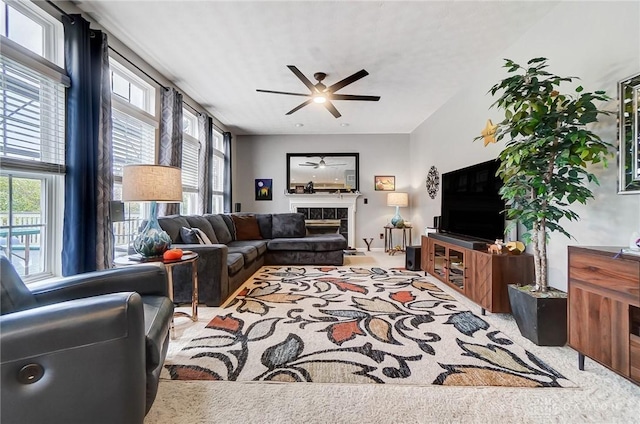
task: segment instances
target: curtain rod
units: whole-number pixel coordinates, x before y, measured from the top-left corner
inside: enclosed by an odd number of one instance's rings
[[[164,89],[167,89],[167,87],[159,82],[154,78],[134,63],[126,57],[111,46],[108,46],[108,48],[125,60],[157,84]],[[190,108],[194,112],[201,115],[204,114],[199,110],[195,108],[195,107],[184,101],[183,100],[183,104]],[[221,132],[225,132],[223,129],[214,124],[212,125]]]
[[[119,56],[137,69],[165,90],[167,87],[158,81],[130,60],[125,56],[109,45],[108,48]],[[51,6],[74,23],[75,22],[75,18],[63,10],[50,0],[45,0],[47,4]],[[193,111],[199,114],[204,114],[197,109],[186,102],[182,102],[187,106]],[[220,132],[224,132],[224,130],[213,123],[212,122],[213,127],[220,131]]]
[[[183,104],[193,111],[194,112],[200,115],[203,115],[203,113],[190,104],[183,100]]]
[[[108,48],[118,55],[123,59],[133,66],[138,70],[157,84],[164,89],[167,89],[167,87],[158,81],[126,57],[111,46],[109,44]]]
[[[67,13],[51,1],[49,0],[45,0],[47,4],[48,4],[58,11],[60,13],[66,17],[71,20],[72,23],[75,23],[75,19],[71,15]]]

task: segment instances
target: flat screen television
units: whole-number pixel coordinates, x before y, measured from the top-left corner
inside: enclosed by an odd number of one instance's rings
[[[495,175],[500,164],[496,159],[442,174],[442,202],[440,231],[448,233],[491,241],[498,239],[504,239],[505,220],[503,212],[505,205],[499,194],[499,190],[502,186],[502,180]]]

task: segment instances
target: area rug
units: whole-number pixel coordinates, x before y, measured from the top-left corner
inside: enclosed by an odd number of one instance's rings
[[[467,310],[451,296],[417,273],[403,269],[351,267],[263,267],[209,323],[179,352],[165,366],[163,377],[179,380],[211,380],[333,383],[379,383],[460,386],[561,387],[576,387],[573,383],[537,357],[516,344],[480,317]]]

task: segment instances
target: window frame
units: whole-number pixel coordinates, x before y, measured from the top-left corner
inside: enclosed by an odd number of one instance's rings
[[[154,128],[153,147],[153,158],[149,163],[156,164],[158,157],[159,135],[159,88],[157,83],[141,73],[139,70],[135,70],[127,64],[118,60],[116,54],[111,54],[109,58],[110,68],[110,76],[112,95],[112,109]],[[138,207],[139,217],[132,217],[130,210],[135,207],[130,203],[124,206],[125,214],[124,221],[112,222],[112,230],[115,238],[116,232],[116,226],[120,226],[118,233],[131,241],[138,230],[138,224],[150,214],[149,204],[140,202]],[[140,108],[113,92],[113,72],[124,79],[130,84],[135,85],[144,92],[144,109]],[[122,176],[113,172],[113,179],[114,185],[113,200],[118,200],[119,196],[116,196],[117,187],[122,187]],[[128,251],[123,251],[115,246],[115,257],[127,255]]]
[[[37,161],[19,157],[2,157],[1,175],[19,178],[37,179],[42,181],[41,196],[41,219],[43,223],[37,226],[43,226],[40,253],[43,268],[40,272],[23,277],[24,282],[28,284],[44,279],[61,275],[61,265],[62,235],[58,230],[63,225],[64,186],[64,146],[66,142],[66,129],[63,123],[58,132],[39,133],[40,144],[51,143],[62,150],[62,161],[50,162],[45,160]],[[30,2],[5,1],[0,7],[12,7],[21,14],[43,27],[43,55],[38,54],[10,38],[0,35],[0,55],[37,74],[64,89],[69,86],[70,81],[63,67],[64,54],[63,26],[59,21]],[[66,123],[66,101],[50,103],[51,108],[39,107],[37,117],[42,123],[55,117]],[[38,94],[42,96],[42,85]],[[57,139],[46,138],[47,135]],[[13,222],[8,225],[14,227]]]
[[[21,2],[14,0],[0,0],[0,7],[8,8],[11,7],[43,28],[43,37],[42,41],[43,55],[39,55],[16,42],[10,38],[0,35],[2,39],[0,43],[9,40],[34,54],[43,58],[60,67],[64,67],[64,29],[62,23],[58,20],[32,2]],[[6,14],[4,19],[9,20],[8,14]],[[5,30],[10,29],[5,26]]]
[[[211,201],[212,209],[212,213],[224,213],[224,188],[225,184],[224,177],[224,165],[226,157],[226,153],[224,150],[224,135],[213,126],[212,133],[212,139],[211,148],[212,152],[211,175],[211,189],[212,197]],[[216,159],[220,160],[222,167],[219,171],[220,173],[220,190],[216,190],[216,181],[214,180],[216,173],[213,166],[216,164]],[[216,148],[216,144],[220,145],[220,149]],[[219,143],[214,142],[218,138]]]

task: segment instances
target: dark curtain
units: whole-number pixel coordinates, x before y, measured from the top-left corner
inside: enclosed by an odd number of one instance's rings
[[[232,177],[231,179],[232,171],[231,167],[232,159],[231,146],[232,136],[230,132],[223,132],[223,145],[225,154],[224,161],[224,184],[223,207],[225,213],[232,213]]]
[[[62,274],[66,276],[92,271],[110,266],[110,235],[104,236],[105,228],[111,228],[111,222],[108,206],[111,194],[110,183],[99,176],[107,161],[110,173],[110,147],[105,155],[104,144],[112,145],[110,139],[104,140],[105,133],[110,133],[111,118],[103,115],[106,108],[102,106],[103,101],[110,101],[110,91],[106,96],[103,82],[108,81],[108,75],[104,75],[109,66],[105,66],[106,36],[100,32],[89,28],[89,23],[79,15],[62,16],[65,33],[65,67],[71,82],[67,93],[66,138],[66,152],[65,201],[63,231]],[[102,204],[106,201],[107,208],[97,206],[99,199]]]
[[[182,168],[182,152],[183,132],[182,128],[183,106],[182,94],[173,88],[169,87],[162,90],[161,101],[160,142],[158,163],[161,165],[167,165]],[[158,206],[158,216],[164,216],[178,214],[180,205],[177,203],[160,203]]]
[[[212,118],[206,115],[198,114],[198,122],[199,130],[198,132],[200,145],[199,158],[199,165],[198,202],[198,210],[199,214],[212,213],[212,180],[211,157],[213,149],[212,144],[213,139],[212,130]]]

